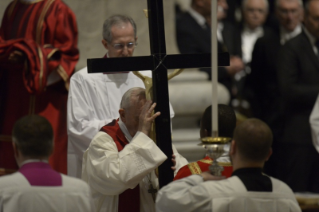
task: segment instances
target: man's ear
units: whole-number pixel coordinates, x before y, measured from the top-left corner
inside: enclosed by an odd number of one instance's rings
[[[108,50],[108,42],[104,39],[102,39],[102,43],[104,47]]]
[[[268,161],[273,152],[271,147],[268,154],[268,155],[265,161]]]
[[[15,158],[18,158],[20,154],[17,146],[15,142],[13,141],[12,140],[13,149]]]
[[[121,117],[122,122],[126,123],[124,122],[126,122],[125,115],[125,110],[121,108],[120,110],[119,108],[120,119]]]
[[[232,140],[230,146],[230,148],[229,155],[233,155],[236,154],[236,141],[234,140]]]

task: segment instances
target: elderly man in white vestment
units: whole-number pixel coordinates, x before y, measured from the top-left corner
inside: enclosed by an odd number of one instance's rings
[[[104,126],[96,135],[90,144],[89,148],[84,152],[83,163],[82,179],[86,181],[92,189],[94,201],[98,211],[120,211],[118,212],[133,211],[150,212],[155,211],[155,193],[151,193],[158,188],[158,179],[155,172],[156,168],[167,159],[166,155],[159,149],[155,143],[149,136],[152,122],[160,113],[152,114],[156,104],[151,104],[151,100],[146,102],[145,89],[141,88],[131,88],[123,95],[119,112],[120,118]],[[176,157],[176,162],[173,155],[172,161],[174,165],[171,169],[175,170],[175,166],[184,166],[186,161]],[[173,145],[173,154],[177,154],[175,147]]]
[[[0,177],[0,211],[8,212],[13,211],[33,212],[40,211],[50,212],[51,211],[65,212],[74,211],[86,212],[95,210],[89,187],[86,183],[81,180],[61,174],[53,170],[48,163],[48,159],[53,150],[53,131],[49,122],[43,117],[36,115],[31,115],[24,117],[17,121],[13,129],[13,145],[14,153],[17,163],[20,167],[18,171],[10,175]]]
[[[143,81],[131,72],[125,73],[111,73],[105,74],[101,73],[91,74],[87,73],[86,67],[74,74],[71,78],[68,100],[68,111],[67,115],[68,135],[68,175],[80,178],[81,172],[83,153],[88,147],[92,139],[99,130],[105,125],[109,123],[114,119],[118,118],[118,112],[121,98],[126,91],[133,87],[144,87]],[[108,51],[105,57],[132,57],[134,49],[137,43],[136,29],[136,25],[133,19],[129,17],[121,15],[115,15],[110,17],[104,22],[103,29],[103,35],[102,44]],[[151,71],[142,71],[145,75],[151,77]],[[171,118],[174,117],[174,110],[170,107]],[[180,154],[176,154],[177,159]]]
[[[271,153],[272,133],[269,127],[263,122],[257,119],[248,119],[236,127],[229,154],[233,165],[233,173],[230,178],[224,179],[214,176],[207,172],[204,172],[199,175],[193,175],[173,182],[164,187],[159,191],[156,202],[156,211],[160,212],[181,211],[185,212],[192,211],[212,211],[217,212],[222,211],[239,212],[249,211],[260,212],[297,212],[301,211],[296,199],[292,191],[286,184],[279,180],[268,176],[262,173],[262,169],[265,161],[270,157]]]

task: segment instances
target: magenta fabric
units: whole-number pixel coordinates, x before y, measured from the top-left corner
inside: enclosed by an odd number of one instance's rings
[[[20,173],[27,179],[31,186],[62,186],[62,178],[61,174],[53,170],[49,164],[44,162],[30,162],[32,163],[27,163],[22,166],[19,170]]]

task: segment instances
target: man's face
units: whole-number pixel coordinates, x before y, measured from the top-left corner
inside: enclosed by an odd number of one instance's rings
[[[146,102],[145,96],[139,95],[141,96],[136,96],[133,91],[132,93],[132,97],[131,101],[135,102],[131,105],[131,107],[126,110],[125,111],[125,120],[122,120],[125,124],[128,130],[131,134],[133,137],[138,130],[139,124],[139,117],[141,113],[143,107]]]
[[[267,6],[264,0],[248,0],[245,7],[244,6],[243,16],[246,23],[250,29],[254,29],[262,25],[265,21],[267,14]]]
[[[225,18],[226,18],[227,15],[228,5],[226,0],[217,0],[217,20],[219,21]]]
[[[104,40],[103,44],[108,51],[108,55],[110,58],[113,57],[130,57],[133,55],[135,44],[137,39],[136,37],[135,39],[133,26],[129,23],[124,23],[126,24],[116,25],[112,26],[111,30],[112,34],[112,42],[110,43]]]
[[[303,18],[303,9],[299,3],[298,0],[279,0],[276,10],[276,14],[280,24],[283,28],[289,32],[293,31],[297,25],[298,26],[300,24]]]
[[[317,0],[313,0],[309,2],[308,11],[305,12],[304,23],[307,29],[312,35],[318,39],[319,39],[319,1]]]

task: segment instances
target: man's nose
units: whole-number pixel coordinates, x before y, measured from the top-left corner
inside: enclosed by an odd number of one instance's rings
[[[123,48],[122,52],[123,56],[128,56],[129,52],[129,51],[126,45],[123,47]]]

